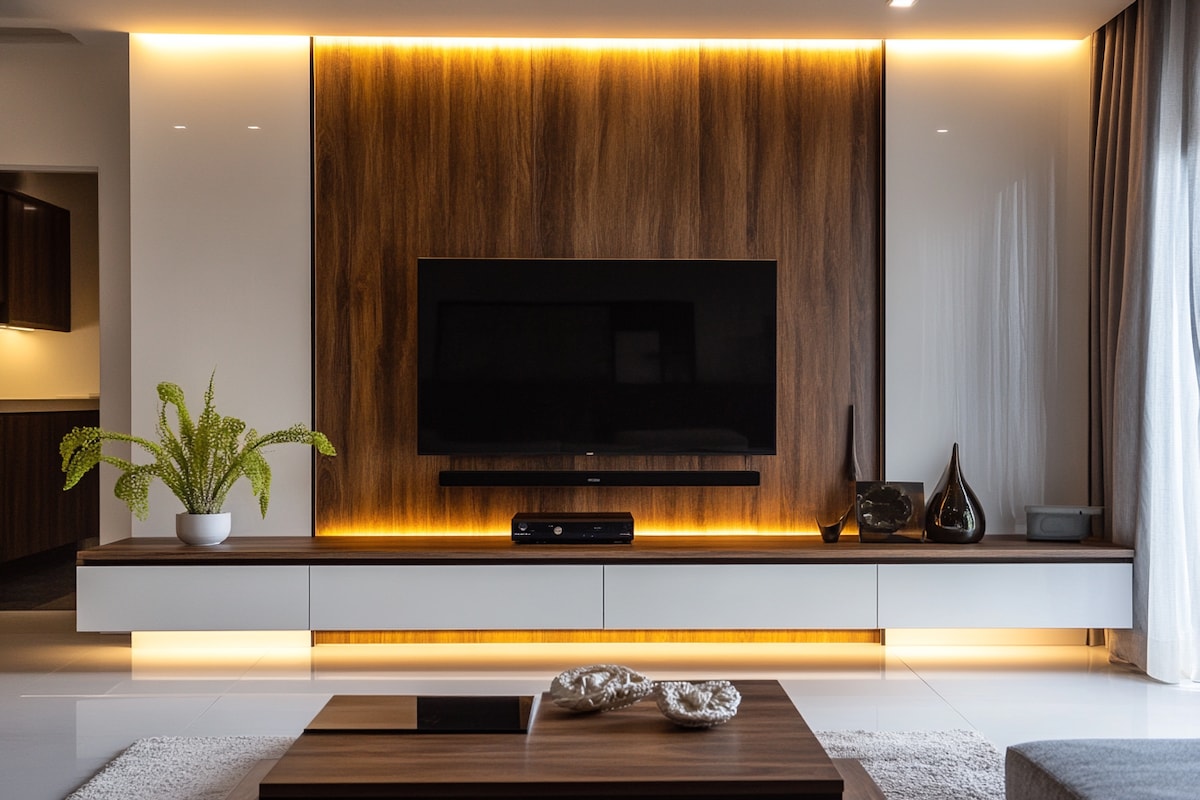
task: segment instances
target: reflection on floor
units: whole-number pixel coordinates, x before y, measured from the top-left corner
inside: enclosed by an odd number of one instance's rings
[[[809,644],[603,645],[327,645],[297,648],[270,641],[244,641],[237,647],[131,649],[129,635],[75,634],[73,613],[56,611],[0,611],[0,794],[22,800],[58,800],[134,740],[146,736],[296,735],[333,693],[526,694],[545,690],[557,671],[587,663],[623,663],[657,678],[777,678],[813,728],[888,730],[973,728],[1001,748],[1015,742],[1046,738],[1200,736],[1200,691],[1160,684],[1126,668],[1110,665],[1102,648],[1078,646],[952,647]]]
[[[0,611],[15,610],[75,610],[75,573],[77,545],[70,545],[65,547],[0,564]]]

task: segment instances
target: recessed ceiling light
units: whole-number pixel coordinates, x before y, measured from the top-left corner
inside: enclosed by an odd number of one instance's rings
[[[177,130],[185,130],[187,126],[185,125],[174,125],[173,128]]]
[[[260,126],[256,125],[248,125],[247,128],[249,130],[261,130]]]
[[[888,0],[888,5],[897,8],[910,8],[916,4],[917,0]]]
[[[941,134],[947,134],[950,130],[943,128],[939,129],[936,129],[936,133]]]

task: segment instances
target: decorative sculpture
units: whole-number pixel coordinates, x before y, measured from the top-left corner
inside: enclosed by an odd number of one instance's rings
[[[554,678],[551,685],[551,696],[555,704],[568,710],[580,712],[608,711],[632,705],[653,693],[655,685],[647,676],[620,665],[589,665],[565,671]]]
[[[659,682],[656,686],[656,703],[661,713],[669,720],[678,725],[686,727],[710,727],[726,723],[736,715],[742,697],[730,681],[718,680],[696,684],[682,681]]]
[[[979,542],[985,534],[986,522],[982,505],[963,477],[959,465],[958,444],[954,442],[950,462],[929,504],[925,519],[924,536],[928,541],[952,544],[969,544]]]
[[[696,683],[681,681],[654,682],[644,675],[621,665],[600,664],[578,667],[562,672],[553,679],[550,694],[555,705],[574,712],[605,712],[630,706],[654,694],[659,711],[670,721],[684,727],[705,728],[726,723],[736,715],[742,697],[730,681],[719,680]]]

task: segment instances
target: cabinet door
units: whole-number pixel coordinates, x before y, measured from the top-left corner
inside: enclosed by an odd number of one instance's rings
[[[876,629],[876,565],[852,565],[723,565],[618,565],[605,567],[605,628],[614,629]]]
[[[1129,628],[1132,623],[1132,563],[1080,563],[1036,564],[912,564],[879,566],[879,628]]]
[[[84,631],[308,630],[308,566],[151,566],[124,566],[77,567],[77,630]]]
[[[330,566],[311,567],[311,618],[313,630],[499,630],[508,629],[599,629],[603,621],[603,568],[598,565],[379,565]]]
[[[0,322],[18,326],[70,332],[70,212],[49,203],[14,192],[0,190],[2,213],[0,220],[0,306]]]
[[[63,492],[62,460],[57,449],[63,437],[75,426],[96,426],[100,419],[97,410],[0,413],[0,563],[70,545],[97,535],[99,530],[99,470],[92,470],[71,491]]]

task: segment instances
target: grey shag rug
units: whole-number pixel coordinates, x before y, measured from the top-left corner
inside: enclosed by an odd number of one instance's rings
[[[222,800],[258,761],[281,757],[294,741],[293,737],[226,736],[222,737],[160,737],[139,739],[106,766],[84,785],[68,796],[67,800]]]
[[[832,758],[858,758],[890,800],[1004,800],[1004,755],[973,730],[903,732],[843,731],[816,732]],[[281,757],[294,739],[288,737],[163,737],[138,740],[66,800],[221,800],[259,760]]]
[[[817,731],[817,735],[831,758],[857,758],[890,800],[1005,800],[1004,754],[979,734],[970,730],[887,732],[854,730],[850,731]]]

